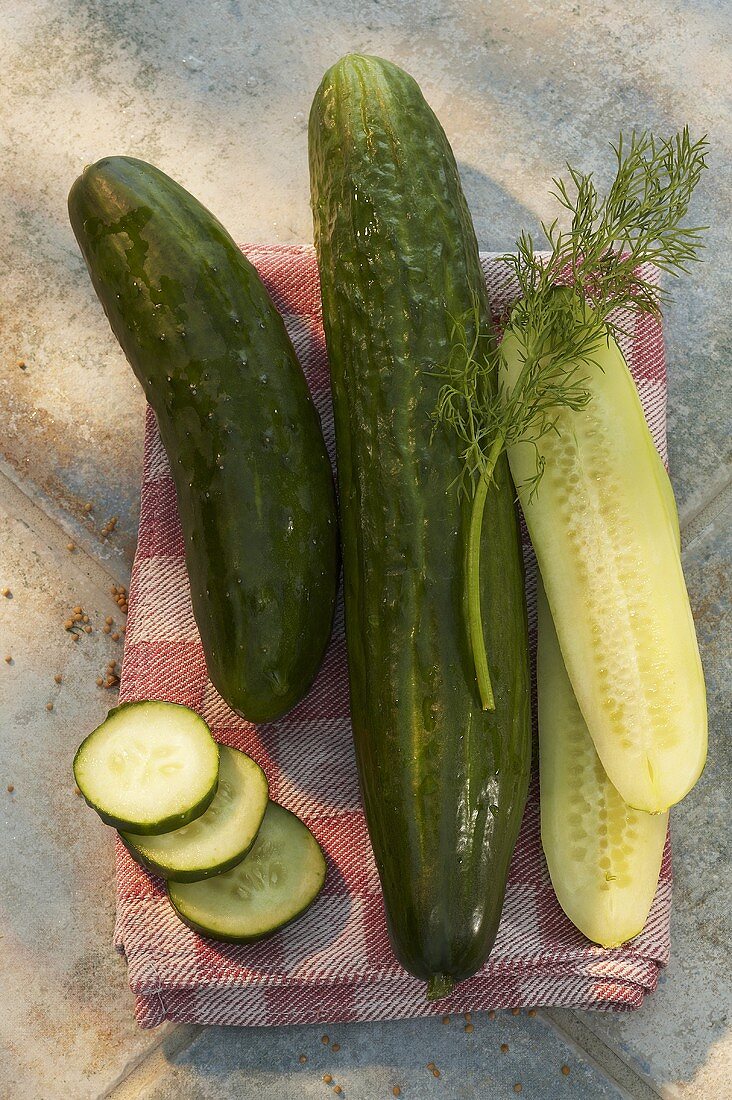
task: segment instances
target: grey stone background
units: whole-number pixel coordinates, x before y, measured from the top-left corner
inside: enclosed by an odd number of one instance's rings
[[[0,1095],[15,1098],[98,1097],[321,1097],[339,1083],[347,1099],[387,1097],[396,1083],[406,1098],[510,1096],[518,1082],[527,1097],[732,1097],[729,962],[729,806],[730,322],[732,275],[729,256],[732,10],[728,0],[495,0],[329,0],[148,0],[0,0],[0,584],[13,594],[0,600],[0,700]],[[112,951],[113,895],[111,837],[74,795],[70,764],[77,743],[103,716],[115,695],[94,682],[122,647],[99,629],[106,614],[121,618],[109,592],[112,583],[127,583],[135,543],[144,401],[92,293],[66,218],[66,193],[84,164],[112,152],[142,156],[172,174],[216,212],[239,241],[311,242],[305,129],[310,100],[325,68],[348,50],[379,53],[401,63],[419,80],[454,144],[482,248],[508,249],[520,230],[553,213],[547,187],[567,159],[608,179],[608,142],[634,126],[670,133],[686,123],[711,141],[710,170],[700,188],[696,218],[709,226],[705,259],[679,287],[667,317],[671,473],[682,517],[684,561],[709,687],[711,745],[708,767],[695,792],[673,813],[676,877],[672,960],[657,992],[637,1013],[619,1016],[562,1010],[476,1016],[472,1035],[457,1020],[330,1026],[340,1052],[322,1045],[320,1027],[246,1030],[166,1026],[151,1034],[136,1030],[123,962]],[[73,645],[62,624],[77,602],[88,612],[94,632]],[[110,535],[101,532],[113,515],[120,518]],[[425,1068],[430,1060],[442,1069],[438,1079]]]

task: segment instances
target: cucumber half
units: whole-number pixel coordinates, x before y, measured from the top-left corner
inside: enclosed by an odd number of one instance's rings
[[[616,947],[642,932],[656,892],[668,822],[668,812],[652,815],[631,808],[617,792],[604,771],[570,684],[543,588],[539,582],[538,601],[538,651],[537,656],[541,837],[552,883],[560,905],[573,924],[591,940],[605,947]]]
[[[247,855],[255,840],[266,810],[268,799],[268,784],[264,772],[249,756],[231,747],[219,745],[220,763],[218,788],[211,804],[201,816],[182,828],[159,836],[145,836],[121,831],[120,837],[132,856],[144,866],[163,877],[185,882],[197,881],[225,871],[236,865]]]
[[[209,806],[216,792],[219,772],[219,751],[207,725],[198,714],[184,706],[161,701],[144,701],[124,704],[110,711],[106,720],[83,741],[76,754],[73,765],[76,782],[86,801],[106,823],[117,829],[145,835],[165,833],[180,828],[201,815]]]
[[[666,506],[660,461],[653,450],[635,385],[616,342],[608,337],[584,372],[593,398],[584,410],[557,409],[556,428],[534,444],[521,442],[508,451],[512,474],[518,488],[569,678],[602,764],[622,797],[633,807],[657,814],[683,798],[699,777],[707,754],[707,724],[704,678],[678,550],[676,529]],[[521,371],[523,352],[515,336],[504,339],[509,388]],[[521,488],[535,472],[537,453],[546,464],[544,476],[532,499]]]
[[[189,927],[214,939],[232,942],[247,942],[264,938],[295,919],[311,905],[322,887],[326,872],[326,864],[322,851],[310,831],[294,814],[270,800],[255,842],[248,856],[231,870],[202,881],[190,883],[168,882],[169,898],[178,915]]]

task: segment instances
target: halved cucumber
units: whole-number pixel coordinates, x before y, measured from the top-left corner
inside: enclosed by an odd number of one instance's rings
[[[264,772],[249,756],[231,747],[219,745],[220,763],[218,787],[214,798],[205,813],[184,827],[162,835],[146,837],[128,832],[120,832],[120,838],[136,860],[157,874],[184,882],[197,881],[230,869],[245,857],[254,842],[263,819],[268,801],[268,784]]]
[[[652,453],[652,460],[655,466],[656,478],[659,492],[670,520],[677,548],[680,554],[681,545],[680,540],[680,525],[676,501],[669,475],[659,454],[655,447],[652,437],[648,430],[648,438]]]
[[[591,940],[605,947],[615,947],[637,935],[644,927],[656,890],[668,823],[668,812],[653,815],[630,808],[609,780],[597,754],[567,676],[542,583],[538,586],[538,646],[537,659],[541,834],[551,880],[562,909],[579,930]]]
[[[76,782],[87,802],[106,823],[118,829],[146,835],[163,833],[180,828],[201,815],[208,807],[216,793],[219,769],[219,749],[203,719],[188,707],[161,701],[145,701],[124,704],[110,711],[106,720],[83,741],[76,754],[73,765]]]
[[[540,568],[567,672],[602,764],[618,791],[630,805],[657,814],[681,799],[699,778],[706,757],[707,723],[703,673],[673,525],[662,496],[658,457],[652,458],[650,440],[636,388],[617,344],[609,338],[586,371],[592,399],[585,410],[557,409],[556,429],[540,439],[537,450],[546,463],[544,476],[533,499],[520,488],[535,471],[536,448],[525,442],[510,448],[509,459]],[[509,388],[522,367],[522,350],[515,336],[504,340]]]
[[[246,942],[263,938],[295,919],[313,902],[325,881],[326,865],[322,851],[307,827],[292,813],[270,800],[254,845],[246,858],[234,868],[212,878],[192,883],[168,882],[168,894],[173,907],[184,922],[197,931],[216,939],[232,942]]]

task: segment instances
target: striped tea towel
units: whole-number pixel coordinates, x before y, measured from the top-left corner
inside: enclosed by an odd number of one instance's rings
[[[130,590],[128,623],[120,696],[122,701],[157,698],[190,705],[204,717],[218,740],[246,751],[266,769],[272,797],[304,818],[324,849],[330,867],[323,893],[303,918],[266,941],[248,945],[217,944],[184,927],[169,905],[162,882],[139,867],[118,841],[116,946],[126,956],[139,1025],[148,1029],[166,1020],[212,1024],[258,1025],[393,1018],[518,1006],[569,1005],[614,1010],[636,1008],[656,985],[669,954],[671,868],[668,842],[654,904],[644,932],[624,948],[603,949],[588,942],[564,916],[554,896],[540,844],[537,782],[534,778],[511,870],[499,933],[491,958],[480,972],[439,1003],[427,1003],[424,984],[403,971],[390,950],[378,880],[361,809],[350,728],[342,604],[324,665],[309,695],[280,721],[257,727],[230,712],[207,678],[204,658],[192,612],[173,482],[152,412],[148,409],[139,537]],[[283,315],[318,408],[331,458],[334,454],[334,433],[315,255],[310,247],[253,247],[246,249]],[[658,450],[666,460],[665,414],[666,384],[662,331],[656,320],[637,318],[623,345]],[[506,270],[487,254],[482,260],[493,306],[498,314],[515,295]],[[533,638],[535,566],[527,548],[527,589]]]

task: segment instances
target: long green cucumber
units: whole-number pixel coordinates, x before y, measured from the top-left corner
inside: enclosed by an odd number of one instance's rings
[[[69,208],[71,223],[106,315],[156,414],[175,482],[194,610],[211,679],[227,703],[249,720],[271,721],[290,709],[307,691],[321,663],[331,630],[337,579],[337,533],[332,475],[318,416],[283,323],[256,272],[217,219],[178,184],[150,164],[127,157],[111,157],[86,168],[70,191]]]
[[[511,448],[509,457],[543,580],[569,678],[604,769],[626,803],[651,813],[660,813],[684,797],[698,779],[706,758],[707,730],[704,679],[678,549],[675,523],[665,502],[660,461],[653,449],[636,389],[617,343],[609,337],[584,370],[591,399],[585,410],[557,409],[556,429],[538,441],[538,454],[547,466],[534,496],[520,489],[537,468],[535,445],[522,442]],[[504,340],[509,386],[520,370],[523,351],[514,336]]]
[[[491,950],[499,921],[508,867],[524,809],[530,766],[530,704],[523,570],[512,481],[504,458],[489,489],[482,541],[480,591],[496,711],[482,711],[469,635],[465,585],[471,504],[454,486],[462,468],[459,440],[449,428],[431,426],[443,369],[455,349],[454,319],[478,314],[481,330],[489,331],[489,312],[474,232],[448,140],[413,79],[396,66],[377,58],[349,55],[327,71],[312,105],[309,133],[312,201],[335,410],[352,721],[363,801],[382,886],[393,948],[406,970],[428,981],[428,996],[439,997],[482,965]]]

